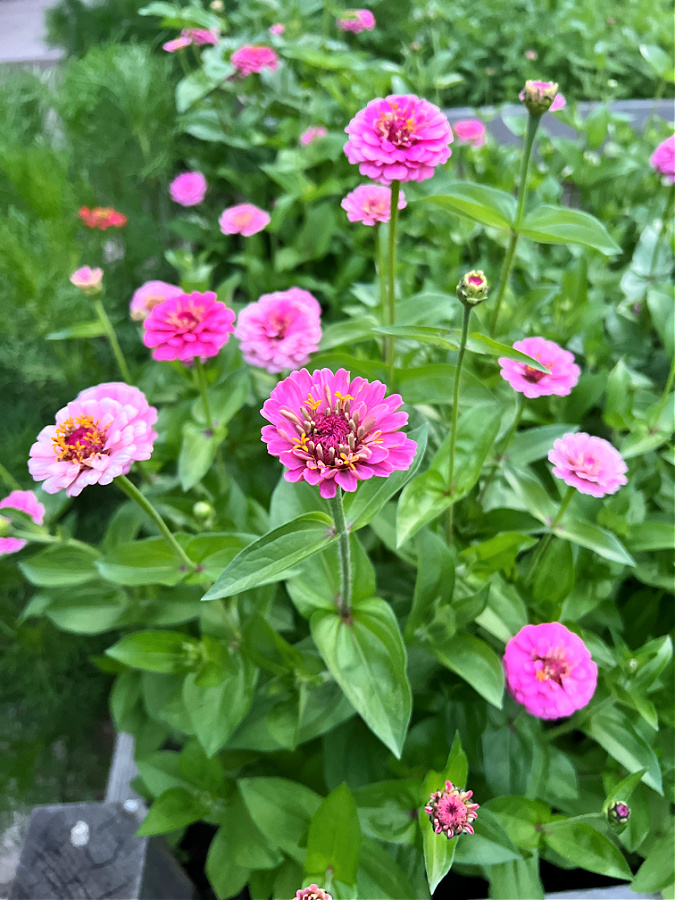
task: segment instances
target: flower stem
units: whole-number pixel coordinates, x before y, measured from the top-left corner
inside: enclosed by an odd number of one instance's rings
[[[494,309],[489,329],[491,335],[495,335],[501,305],[508,281],[514,258],[519,236],[515,231],[511,231],[506,253],[502,267],[496,296],[494,305]]]
[[[541,540],[534,553],[526,581],[528,584],[532,582],[538,566],[553,538],[555,529],[562,517],[576,492],[575,487],[569,486],[562,500],[559,509],[551,523],[549,532]]]
[[[205,370],[202,362],[199,357],[195,357],[194,362],[194,368],[202,402],[207,427],[212,434],[215,430],[208,400],[208,395],[207,391],[208,387]]]
[[[376,225],[376,259],[380,293],[381,315],[382,325],[386,327],[390,323],[388,313],[388,298],[387,279],[384,248],[385,240],[384,233],[380,224]],[[385,336],[383,342],[383,360],[386,362],[393,357],[393,350],[394,338],[391,336]]]
[[[471,306],[464,304],[463,311],[462,330],[455,375],[451,424],[451,437],[447,485],[450,496],[453,491],[453,484],[459,402],[461,372],[467,343],[469,322],[471,313]],[[452,541],[454,504],[449,507],[446,522],[446,532],[448,543]]]
[[[128,367],[115,333],[115,331],[106,312],[100,297],[96,297],[91,300],[104,329],[124,381],[130,384],[132,381]]]
[[[349,534],[344,513],[342,489],[338,487],[335,497],[329,500],[329,504],[334,523],[335,531],[339,539],[338,547],[341,570],[341,594],[338,606],[339,611],[343,616],[349,613],[351,609],[352,581]]]
[[[485,494],[495,475],[497,470],[516,431],[521,419],[524,409],[524,395],[521,393],[517,393],[516,410],[510,427],[502,442],[493,466],[485,481],[478,498],[479,505],[484,498]]]
[[[673,207],[675,203],[675,183],[673,183],[668,192],[668,196],[665,209],[661,221],[659,231],[654,246],[649,272],[649,282],[651,282],[658,257],[658,252],[660,245],[662,239],[667,230],[668,226],[672,220]]]
[[[389,226],[388,286],[388,300],[389,318],[388,325],[395,326],[395,283],[396,261],[396,232],[398,216],[398,206],[400,191],[400,181],[396,180],[391,183],[390,217]],[[388,362],[390,373],[390,386],[393,381],[394,371],[394,341],[392,337],[388,344]]]
[[[17,480],[7,469],[4,465],[0,464],[0,480],[5,482],[10,489],[15,490],[21,489],[21,485]]]
[[[137,504],[153,521],[157,526],[165,540],[180,559],[183,565],[190,571],[195,570],[195,563],[189,558],[172,533],[159,513],[152,504],[135,486],[124,474],[116,477],[115,482],[126,495]]]

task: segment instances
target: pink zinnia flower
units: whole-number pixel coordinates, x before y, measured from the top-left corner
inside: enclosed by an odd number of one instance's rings
[[[332,895],[315,884],[310,884],[308,887],[297,891],[295,896],[295,900],[332,900]]]
[[[218,32],[213,30],[198,28],[191,29],[187,29],[184,33],[184,35],[190,38],[194,44],[198,46],[211,45],[215,45],[219,42],[220,36]]]
[[[553,395],[566,397],[576,385],[580,375],[580,369],[574,362],[574,355],[554,342],[540,337],[531,337],[514,343],[514,349],[526,354],[546,366],[550,371],[549,376],[521,362],[502,357],[498,359],[501,369],[500,374],[515,390],[530,398]]]
[[[146,347],[153,348],[153,358],[158,361],[177,360],[187,362],[197,357],[204,358],[216,356],[234,330],[235,313],[223,303],[217,300],[214,292],[192,292],[167,299],[155,306],[143,323],[144,331],[143,341]]]
[[[305,146],[320,138],[325,137],[328,133],[327,129],[323,126],[312,126],[305,131],[300,137],[299,141],[301,145]]]
[[[341,202],[341,207],[347,212],[347,216],[350,222],[361,222],[372,227],[379,222],[388,222],[390,218],[391,196],[391,189],[382,185],[370,184],[365,184],[358,187],[347,195]],[[407,204],[403,190],[399,192],[398,210],[405,208]]]
[[[350,163],[358,164],[361,174],[384,185],[388,185],[395,181],[423,181],[433,176],[435,166],[445,163],[451,155],[449,144],[453,139],[453,134],[447,119],[438,107],[413,95],[391,95],[386,98],[373,100],[353,118],[345,130],[350,136],[344,150]]]
[[[595,691],[597,682],[597,667],[581,638],[559,623],[524,626],[507,644],[503,659],[503,663],[508,689],[517,702],[523,705],[529,714],[542,719],[556,719],[569,716],[589,703]]]
[[[48,493],[56,493],[65,489],[68,497],[78,496],[86,486],[97,483],[108,484],[116,477],[129,471],[133,461],[150,459],[156,434],[152,427],[157,418],[157,410],[149,405],[144,395],[139,389],[120,382],[113,382],[86,389],[56,414],[56,425],[44,427],[30,450],[29,470],[35,481],[44,481],[43,489]]]
[[[130,305],[130,317],[136,321],[143,321],[150,313],[155,306],[172,297],[182,296],[185,292],[179,287],[156,279],[145,283],[134,292]]]
[[[27,514],[35,524],[42,525],[44,521],[45,511],[44,505],[40,503],[32,491],[14,490],[6,497],[0,501],[0,509],[5,508],[17,510]],[[20,551],[27,543],[25,539],[14,537],[2,537],[0,541],[0,556]]]
[[[186,172],[179,175],[172,181],[169,187],[170,196],[173,201],[183,206],[188,207],[200,204],[204,199],[208,187],[206,177],[200,172]]]
[[[181,35],[164,43],[161,48],[166,52],[173,53],[189,46],[192,44],[192,39],[185,34],[181,34]]]
[[[607,440],[583,433],[569,433],[555,441],[553,448],[549,451],[548,459],[554,465],[553,474],[581,492],[598,498],[615,492],[628,481],[625,474],[628,468],[619,453]]]
[[[267,68],[273,71],[278,68],[279,58],[273,49],[263,45],[245,45],[234,52],[230,57],[230,61],[242,76],[247,76],[252,73],[258,73]]]
[[[537,60],[538,58],[538,54],[536,50],[532,49],[529,49],[524,52],[525,59],[526,58],[530,60]]]
[[[246,362],[252,365],[266,369],[269,373],[277,373],[287,369],[298,369],[309,361],[310,355],[317,350],[321,337],[321,309],[318,302],[310,292],[293,286],[288,290],[262,295],[259,300],[243,309],[239,315],[234,335],[240,340],[242,353]]]
[[[476,119],[468,119],[455,121],[452,127],[456,138],[459,142],[468,143],[476,147],[484,146],[486,139],[486,127],[482,122]]]
[[[285,32],[285,25],[281,23],[275,23],[268,29],[270,34],[277,35],[283,35]]]
[[[262,416],[273,424],[262,427],[262,437],[270,454],[278,457],[287,468],[283,478],[290,482],[304,481],[313,485],[319,484],[321,497],[334,498],[338,486],[349,492],[355,491],[359,481],[376,476],[386,477],[396,470],[407,470],[415,456],[416,444],[400,430],[408,421],[407,413],[399,411],[403,399],[397,394],[384,399],[386,386],[377,381],[370,383],[359,376],[352,380],[349,372],[341,368],[336,374],[329,369],[320,369],[311,374],[305,369],[293,373],[277,385],[263,407]]]
[[[88,266],[83,266],[72,273],[69,279],[72,284],[79,289],[87,293],[96,292],[100,289],[103,277],[103,270],[100,268],[92,268]]]
[[[219,219],[220,231],[225,234],[240,234],[246,237],[251,236],[265,229],[271,220],[270,214],[252,204],[244,203],[225,209]]]
[[[555,112],[565,108],[567,104],[566,98],[561,93],[557,93],[549,109],[550,112]]]
[[[367,30],[373,30],[376,25],[376,21],[372,11],[365,9],[360,9],[356,10],[347,10],[343,17],[337,19],[336,22],[338,28],[343,31],[357,34]]]
[[[450,781],[445,781],[445,789],[431,793],[429,801],[424,810],[429,816],[435,834],[443,833],[449,839],[463,833],[473,834],[474,830],[471,824],[477,817],[478,804],[471,802],[473,791],[463,791],[455,787]]]
[[[655,150],[650,158],[650,165],[667,179],[670,183],[675,183],[675,134],[662,142]]]
[[[87,227],[102,230],[106,230],[111,227],[124,227],[127,223],[127,217],[123,214],[111,208],[105,208],[97,207],[90,209],[86,207],[82,207],[79,211],[80,218]]]

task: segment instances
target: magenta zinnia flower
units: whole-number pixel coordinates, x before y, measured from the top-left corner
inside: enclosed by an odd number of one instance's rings
[[[463,791],[455,787],[450,781],[445,781],[445,789],[431,793],[429,801],[424,810],[429,816],[435,834],[443,833],[449,839],[463,833],[473,834],[474,830],[471,824],[477,817],[478,804],[471,802],[473,791]]]
[[[307,887],[297,891],[294,900],[332,900],[332,895],[315,884],[313,883]]]
[[[37,497],[32,491],[14,490],[6,497],[0,501],[0,508],[19,510],[27,514],[35,524],[42,525],[44,521],[45,511],[44,505],[38,501]],[[27,543],[25,539],[14,537],[1,537],[0,542],[0,556],[17,552],[23,548]]]
[[[358,187],[347,195],[341,202],[341,207],[347,212],[347,216],[350,222],[361,222],[372,227],[379,222],[388,222],[390,218],[391,196],[391,189],[382,185],[370,184],[365,184]],[[407,204],[404,192],[400,190],[399,195],[398,210],[405,208]]]
[[[300,137],[299,141],[302,146],[306,146],[314,141],[327,135],[327,129],[323,126],[312,126],[307,129]]]
[[[247,363],[265,369],[272,374],[288,369],[298,369],[309,361],[310,355],[317,350],[321,337],[321,308],[314,296],[307,291],[293,286],[288,290],[262,295],[259,300],[243,309],[239,315],[234,335],[240,340],[243,357]]]
[[[206,177],[200,172],[186,172],[179,175],[172,181],[169,187],[170,196],[173,201],[183,206],[188,207],[200,204],[204,199],[208,187]]]
[[[97,483],[108,484],[116,477],[129,471],[133,461],[150,459],[156,434],[152,427],[157,418],[157,410],[149,405],[145,396],[139,389],[120,382],[113,382],[87,388],[56,415],[56,425],[44,427],[30,450],[29,470],[35,481],[44,481],[43,489],[48,493],[56,493],[64,489],[69,497],[78,496],[86,486]]]
[[[619,453],[607,440],[583,433],[567,433],[555,442],[548,455],[548,460],[554,465],[553,474],[581,492],[598,498],[615,492],[628,481],[625,474],[628,468]]]
[[[271,218],[268,213],[252,204],[244,203],[225,209],[219,218],[220,231],[225,234],[240,234],[247,237],[264,230],[270,222]]]
[[[197,357],[204,358],[216,356],[234,330],[235,313],[223,303],[217,300],[214,292],[193,292],[168,299],[154,307],[143,323],[144,331],[143,341],[146,347],[153,348],[153,358],[160,361],[173,360],[188,362]]]
[[[240,74],[245,77],[252,73],[258,73],[267,68],[273,71],[278,68],[279,58],[273,49],[263,45],[245,45],[234,52],[231,56],[230,61]]]
[[[516,701],[523,705],[528,713],[542,719],[556,719],[569,716],[589,703],[594,693],[597,682],[597,667],[582,639],[558,622],[554,623],[524,626],[507,644],[503,659],[503,663],[508,689]]]
[[[515,390],[530,398],[553,395],[566,397],[576,385],[580,375],[580,369],[574,362],[574,355],[554,342],[540,337],[531,337],[514,343],[513,348],[524,353],[546,366],[551,371],[548,375],[520,362],[503,357],[498,360],[501,367],[501,375],[511,386]]]
[[[182,296],[184,292],[180,287],[158,280],[154,280],[145,283],[134,292],[130,305],[130,317],[136,321],[143,321],[150,313],[155,306],[172,297]]]
[[[655,150],[650,159],[650,165],[670,182],[675,184],[675,134],[662,142]]]
[[[407,470],[415,456],[416,444],[400,430],[407,423],[408,414],[399,410],[403,400],[398,394],[385,398],[386,386],[378,381],[370,383],[359,376],[352,380],[349,372],[341,368],[336,374],[329,369],[320,369],[311,374],[305,369],[293,373],[277,385],[263,407],[262,414],[272,424],[263,427],[262,436],[270,454],[278,457],[287,468],[283,478],[290,482],[304,481],[313,485],[319,484],[322,498],[334,498],[338,486],[349,492],[355,491],[359,481],[375,476],[386,477],[396,470]]]
[[[336,20],[336,24],[340,30],[353,33],[358,34],[366,30],[373,30],[376,25],[376,21],[372,11],[365,9],[360,9],[356,10],[347,10],[344,15]]]
[[[453,134],[447,119],[438,107],[413,95],[391,95],[386,98],[373,100],[353,118],[345,130],[350,136],[344,149],[350,163],[359,165],[360,174],[387,186],[394,181],[422,181],[432,177],[436,166],[445,163],[452,153],[448,145],[453,141]]]
[[[484,145],[486,140],[486,127],[482,122],[476,119],[469,119],[455,121],[452,126],[455,137],[458,141],[463,143],[467,143],[477,147]]]

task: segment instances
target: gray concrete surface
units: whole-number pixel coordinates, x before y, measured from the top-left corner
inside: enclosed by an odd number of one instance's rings
[[[47,67],[59,61],[61,57],[61,50],[48,47],[45,41],[45,31],[44,18],[45,10],[54,4],[56,0],[0,0],[0,63],[17,63]]]

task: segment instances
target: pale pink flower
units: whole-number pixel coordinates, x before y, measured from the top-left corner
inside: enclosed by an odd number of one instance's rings
[[[71,274],[69,281],[76,287],[86,293],[99,292],[103,277],[103,270],[100,268],[92,268],[88,266],[83,266]]]
[[[476,147],[484,146],[486,139],[486,127],[482,122],[476,119],[469,119],[455,121],[452,126],[455,137],[458,141],[464,143],[468,143]]]
[[[246,237],[251,236],[265,229],[271,220],[270,214],[250,203],[243,203],[224,210],[219,219],[220,230],[224,234],[240,234]]]
[[[152,427],[157,419],[157,410],[149,405],[144,395],[139,389],[120,382],[99,385],[87,389],[56,414],[56,425],[44,427],[30,450],[29,470],[35,481],[44,481],[43,488],[49,494],[65,490],[68,497],[78,496],[86,486],[97,483],[108,484],[116,477],[129,471],[134,461],[150,459],[157,434]]]
[[[550,112],[555,112],[565,108],[567,104],[566,98],[561,93],[557,93],[549,109]]]
[[[315,884],[314,883],[305,888],[297,891],[294,900],[332,900],[332,895]]]
[[[429,816],[435,834],[444,834],[448,840],[460,834],[473,834],[474,830],[471,823],[477,818],[477,812],[479,805],[471,801],[474,792],[457,789],[450,781],[445,781],[445,789],[431,793],[429,801],[424,810]]]
[[[336,20],[337,27],[343,31],[357,34],[367,30],[373,30],[376,25],[376,21],[372,11],[365,9],[359,9],[357,10],[347,10],[344,15]]]
[[[214,292],[192,292],[167,299],[155,306],[143,323],[144,330],[143,341],[146,347],[153,348],[153,358],[158,361],[177,360],[188,362],[197,357],[204,358],[216,356],[234,330],[235,313],[223,303],[217,300]]]
[[[162,49],[170,53],[174,53],[191,45],[192,41],[190,37],[182,33],[181,35],[164,43]]]
[[[531,337],[514,343],[514,349],[526,354],[546,366],[550,371],[549,375],[535,369],[525,363],[503,357],[499,359],[501,377],[509,383],[513,389],[523,394],[530,399],[543,396],[567,396],[576,385],[580,375],[580,369],[574,362],[574,355],[554,342],[540,337]]]
[[[14,490],[6,497],[0,501],[0,508],[13,509],[26,513],[36,525],[40,526],[44,523],[45,507],[38,500],[36,496],[32,491]],[[10,537],[0,537],[0,556],[17,552],[23,548],[27,542],[24,538]]]
[[[192,29],[188,29],[183,33],[187,36],[190,37],[193,43],[198,46],[211,45],[215,45],[219,42],[220,36],[218,31],[200,28],[194,28]]]
[[[361,174],[384,185],[389,185],[394,181],[422,181],[432,177],[436,166],[445,163],[451,155],[449,144],[454,138],[447,119],[438,107],[413,95],[391,95],[386,98],[373,100],[353,118],[345,130],[350,137],[344,149],[350,163],[358,164]]]
[[[348,221],[353,222],[359,222],[371,226],[380,223],[388,222],[390,218],[391,196],[391,188],[382,185],[372,184],[365,184],[358,187],[347,195],[341,202],[341,206],[347,213]],[[399,194],[398,210],[405,208],[407,204],[404,192],[401,190]]]
[[[316,352],[322,335],[320,305],[311,293],[295,286],[287,290],[262,295],[257,302],[249,305],[240,312],[234,335],[240,340],[243,357],[247,363],[265,369],[272,374],[288,369],[297,369],[306,364],[312,353]]]
[[[566,434],[555,442],[553,448],[549,451],[548,458],[553,465],[553,474],[570,486],[574,487],[581,493],[599,497],[614,493],[628,481],[625,475],[627,466],[617,450],[606,440],[582,432]]]
[[[538,58],[538,54],[536,50],[532,49],[527,49],[529,50],[525,50],[524,55],[528,60],[537,60]]]
[[[301,145],[305,146],[320,138],[325,137],[328,133],[327,129],[323,126],[312,126],[305,131],[300,137],[299,141]]]
[[[180,287],[158,280],[154,280],[145,283],[134,292],[130,305],[130,317],[136,321],[143,321],[150,313],[155,306],[167,299],[183,295],[184,291]]]
[[[396,470],[407,470],[415,456],[416,444],[400,430],[407,423],[408,415],[400,410],[402,399],[398,394],[385,398],[386,386],[377,381],[370,383],[360,376],[352,380],[349,372],[341,368],[336,374],[326,368],[310,373],[305,369],[294,372],[277,385],[263,407],[261,415],[273,424],[262,427],[262,437],[270,454],[278,457],[287,469],[284,473],[285,480],[291,482],[305,481],[313,485],[320,485],[321,497],[334,498],[338,486],[349,492],[355,491],[359,481],[375,476],[386,477]]]
[[[170,196],[173,201],[185,207],[197,205],[203,201],[206,194],[208,185],[205,176],[200,171],[180,173],[171,183],[169,187]]]
[[[662,142],[655,150],[650,158],[650,165],[670,182],[675,184],[675,134]]]
[[[273,49],[263,45],[245,45],[234,52],[230,57],[230,61],[242,76],[247,76],[252,73],[258,73],[267,68],[274,71],[278,68],[279,58]]]
[[[528,80],[519,95],[519,99],[523,102],[530,113],[534,115],[541,115],[552,107],[558,91],[558,84],[554,82],[548,82],[537,80]]]
[[[275,23],[268,29],[270,34],[275,35],[283,35],[286,29],[284,24],[280,23]]]
[[[576,711],[588,705],[595,691],[597,683],[597,667],[582,639],[558,622],[524,626],[507,644],[503,659],[507,686],[514,699],[523,706],[530,715],[543,719],[557,719],[571,715]]]

